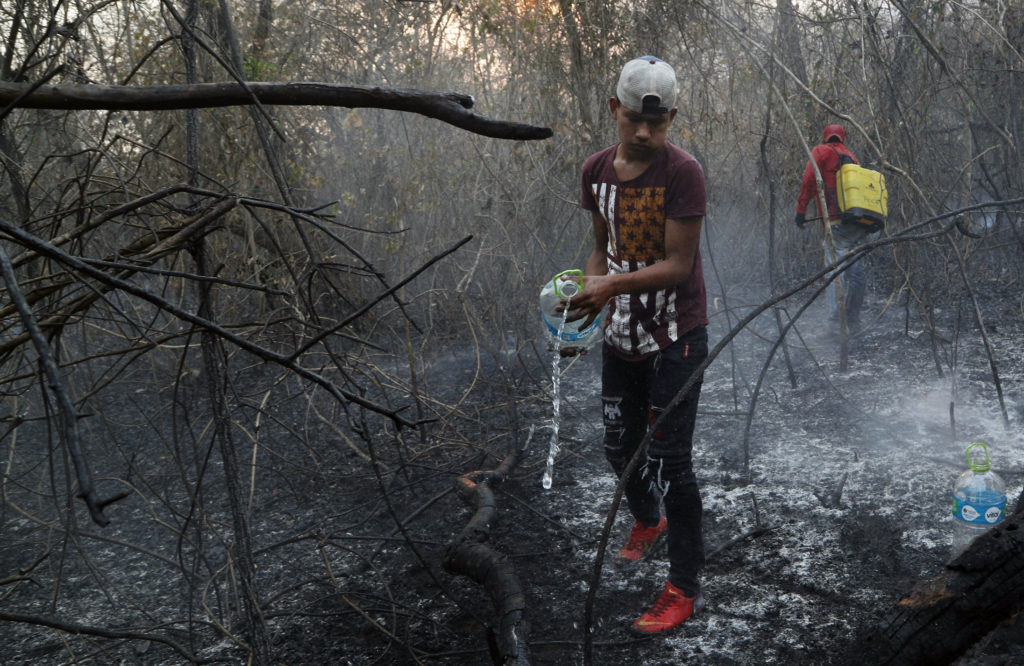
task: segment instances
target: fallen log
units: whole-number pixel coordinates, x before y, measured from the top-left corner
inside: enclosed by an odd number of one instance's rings
[[[1000,524],[977,537],[966,550],[951,559],[937,576],[919,583],[901,597],[878,624],[862,633],[857,642],[842,659],[843,664],[901,665],[924,664],[931,666],[952,663],[972,646],[1024,606],[1024,515],[1019,511]]]

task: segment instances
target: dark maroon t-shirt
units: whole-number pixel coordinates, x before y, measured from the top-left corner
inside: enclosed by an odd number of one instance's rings
[[[686,151],[667,142],[665,148],[643,174],[629,181],[620,182],[613,166],[617,145],[601,151],[588,158],[583,167],[581,205],[586,210],[599,213],[608,225],[608,244],[606,255],[609,274],[632,272],[665,258],[664,236],[666,220],[705,216],[706,199],[704,173],[698,162]],[[643,358],[666,347],[697,326],[707,324],[706,297],[699,247],[689,278],[674,288],[634,294],[619,295],[610,303],[604,341],[621,356],[628,358]]]

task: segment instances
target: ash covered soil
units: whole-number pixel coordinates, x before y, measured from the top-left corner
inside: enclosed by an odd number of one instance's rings
[[[704,577],[705,612],[668,637],[636,640],[627,627],[658,594],[669,569],[664,551],[635,569],[619,570],[610,561],[632,524],[623,505],[614,525],[595,606],[595,662],[603,664],[826,664],[917,581],[937,575],[950,555],[952,485],[966,466],[964,447],[977,440],[989,444],[994,467],[1006,482],[1011,511],[1024,483],[1024,374],[1024,333],[1019,316],[989,327],[1009,422],[1005,422],[979,332],[939,331],[940,376],[928,333],[905,328],[900,315],[879,316],[851,345],[848,371],[839,371],[838,342],[802,325],[788,352],[798,385],[793,389],[781,350],[764,380],[745,449],[744,436],[752,390],[776,331],[757,324],[737,339],[735,366],[727,349],[706,372],[695,439],[695,464],[702,490],[708,562]],[[539,434],[534,456],[504,492],[519,499],[506,500],[496,542],[515,560],[527,593],[534,661],[549,664],[580,663],[583,612],[600,534],[616,487],[602,457],[599,424],[599,358],[587,358],[563,372],[562,437],[571,443],[556,462],[553,488],[546,491],[539,486],[547,437]],[[1005,625],[960,660],[961,664],[1024,664],[1024,650],[1015,627]],[[950,369],[949,353],[957,354],[957,367]],[[749,457],[750,483],[743,482]]]
[[[594,661],[598,664],[827,664],[917,581],[935,576],[950,556],[952,485],[966,465],[963,449],[973,441],[986,441],[1013,507],[1024,483],[1024,324],[1018,309],[987,305],[989,332],[1005,403],[1005,418],[979,331],[942,328],[936,341],[895,312],[880,313],[852,343],[848,369],[840,372],[838,342],[816,332],[813,319],[788,336],[795,389],[781,349],[764,377],[745,441],[753,389],[777,332],[773,317],[761,316],[707,369],[695,437],[695,464],[702,491],[708,561],[703,580],[707,609],[671,635],[649,639],[633,638],[627,627],[660,591],[669,568],[663,551],[629,571],[615,568],[610,561],[632,523],[622,506],[615,522],[594,605]],[[252,511],[258,577],[276,664],[490,664],[484,625],[494,622],[494,607],[480,585],[442,570],[444,547],[472,515],[451,489],[457,474],[494,467],[503,445],[484,430],[466,456],[445,467],[415,460],[389,487],[415,553],[377,497],[374,474],[344,445],[307,452],[335,476],[261,476]],[[531,660],[533,664],[582,664],[584,609],[603,527],[616,484],[602,456],[599,406],[599,354],[562,363],[560,443],[551,490],[541,488],[550,434],[550,360],[521,350],[508,358],[508,369],[531,377],[540,399],[522,399],[520,428],[535,427],[527,455],[496,494],[499,509],[489,543],[513,562],[525,594]],[[245,663],[244,653],[204,618],[223,593],[203,588],[187,611],[178,565],[182,547],[160,509],[132,498],[112,508],[113,525],[101,537],[82,520],[81,553],[69,547],[31,572],[32,582],[6,587],[2,609],[58,616],[87,625],[126,628],[170,636],[208,663]],[[183,656],[159,642],[86,638],[20,623],[0,623],[0,663],[179,664]],[[6,507],[0,577],[32,565],[53,539],[20,515]],[[980,643],[960,664],[1024,664],[1021,632],[1007,623]],[[456,385],[455,377],[472,373],[473,354],[456,350],[438,359],[423,381]],[[214,544],[194,572],[223,576],[223,548]],[[716,314],[711,327],[712,347],[727,329],[724,315]],[[214,525],[230,521],[223,512],[205,518]],[[937,320],[956,321],[954,313],[939,313]]]

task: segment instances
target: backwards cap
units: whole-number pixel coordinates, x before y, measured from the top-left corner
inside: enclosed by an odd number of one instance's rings
[[[645,114],[663,114],[675,107],[678,88],[673,68],[665,62],[653,56],[644,56],[627,62],[620,75],[616,90],[616,97],[623,106],[632,111]]]

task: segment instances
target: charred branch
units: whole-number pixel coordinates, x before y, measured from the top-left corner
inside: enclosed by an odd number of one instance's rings
[[[768,526],[758,525],[742,533],[731,538],[707,554],[707,559],[710,560],[727,550],[749,539],[754,539],[767,533],[772,529]]]
[[[730,548],[745,541],[759,537],[771,531],[771,527],[762,523],[760,514],[755,496],[751,495],[751,501],[754,514],[754,526],[740,534],[734,536],[708,553],[706,558],[709,560],[719,555]]]
[[[173,649],[190,663],[202,663],[206,660],[201,660],[191,653],[182,645],[173,639],[162,635],[148,632],[90,626],[78,623],[58,620],[53,618],[33,615],[0,611],[0,620],[8,622],[16,622],[51,628],[60,631],[75,634],[122,640],[151,641],[165,644]]]
[[[513,566],[508,558],[486,544],[497,509],[493,485],[500,484],[517,463],[521,450],[510,454],[495,470],[470,472],[459,478],[456,483],[462,499],[475,509],[474,515],[446,549],[443,561],[444,568],[451,573],[465,576],[484,586],[496,608],[499,620],[497,631],[489,634],[492,656],[496,664],[524,666],[531,662],[526,641],[527,625],[524,619],[525,597]]]
[[[471,112],[474,102],[472,96],[458,93],[442,93],[410,89],[311,82],[273,83],[264,82],[195,84],[191,85],[137,86],[76,85],[43,86],[31,91],[31,84],[0,82],[0,105],[24,108],[67,110],[152,111],[252,105],[257,102],[265,105],[332,106],[351,108],[376,108],[414,113],[438,120],[473,133],[494,138],[513,140],[541,140],[552,136],[552,129],[519,123],[496,120]]]
[[[0,266],[9,296],[17,309],[23,325],[32,339],[48,386],[60,406],[60,430],[61,440],[71,458],[78,483],[78,496],[86,502],[92,521],[102,527],[109,524],[109,520],[103,513],[103,508],[113,500],[100,500],[97,495],[88,461],[82,450],[77,426],[78,414],[60,376],[56,360],[32,312],[22,294],[7,252],[0,248]]]

